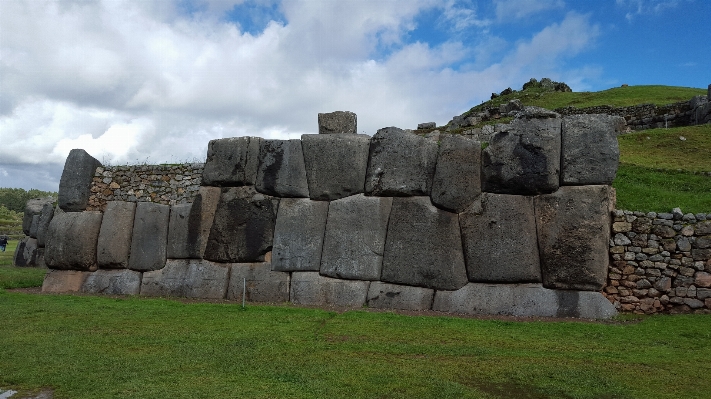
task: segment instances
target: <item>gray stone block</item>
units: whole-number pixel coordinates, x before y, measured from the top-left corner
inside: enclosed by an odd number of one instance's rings
[[[522,317],[555,317],[558,312],[558,298],[555,291],[543,288],[540,284],[496,284],[470,283],[456,291],[436,291],[432,310],[451,313],[481,315],[502,315]]]
[[[301,140],[264,140],[260,143],[259,164],[257,174],[256,189],[261,193],[279,197],[309,197],[308,185],[302,149]]]
[[[366,302],[367,295],[370,282],[354,280],[343,280],[320,276],[318,272],[293,272],[291,279],[290,301],[295,304],[317,306],[329,306],[353,308],[362,307]]]
[[[461,212],[471,205],[481,193],[481,142],[470,140],[460,135],[444,137],[440,143],[436,167],[432,185],[431,196],[432,202],[440,208],[457,213]]]
[[[618,314],[613,304],[600,292],[582,291],[572,291],[575,294],[571,294],[571,291],[555,291],[558,296],[559,308],[557,317],[571,317],[591,319],[610,319]]]
[[[335,278],[369,280],[380,280],[387,227],[393,199],[388,197],[367,197],[361,194],[330,202],[328,212],[320,270],[321,274]]]
[[[136,207],[136,203],[119,201],[109,201],[105,210],[97,244],[97,260],[99,268],[109,269],[124,268],[128,267],[128,262],[131,249],[131,244]]]
[[[193,202],[188,219],[186,250],[189,258],[202,259],[207,245],[215,214],[221,195],[221,189],[218,187],[208,187],[204,186],[200,188]]]
[[[55,269],[69,269],[91,271],[97,270],[97,243],[103,215],[97,211],[86,211],[84,212],[56,212],[49,225],[45,250],[45,260],[48,267]]]
[[[409,133],[395,127],[381,129],[372,137],[370,145],[370,156],[365,183],[365,194],[376,196],[426,196],[430,194],[431,186],[436,164],[438,148],[436,143],[420,136]]]
[[[504,130],[494,134],[487,148],[482,151],[482,191],[506,194],[533,195],[553,192],[558,189],[560,180],[561,120],[556,113],[546,112],[536,112],[529,110],[518,117]]]
[[[160,269],[165,266],[167,257],[167,242],[170,208],[170,206],[155,203],[143,202],[139,202],[136,207],[134,220],[130,254],[128,265],[129,269],[141,271],[148,271]]]
[[[357,116],[355,113],[347,111],[336,111],[329,113],[319,113],[318,118],[319,134],[357,134]]]
[[[229,265],[215,263],[203,260],[189,259],[169,259],[163,269],[143,273],[140,295],[145,296],[165,296],[194,298],[221,299],[225,297],[229,278]]]
[[[79,212],[85,210],[87,206],[90,193],[91,185],[96,168],[102,165],[101,163],[82,149],[72,149],[65,162],[63,172],[60,180],[58,198],[59,207],[66,212]]]
[[[430,310],[431,308],[434,295],[434,290],[426,288],[390,284],[379,282],[372,282],[370,285],[367,299],[369,307],[373,308],[390,309],[409,310],[413,311]]]
[[[564,186],[554,193],[536,197],[534,201],[537,221],[539,253],[541,260],[542,281],[545,287],[562,289],[596,291],[601,290],[606,281],[609,258],[608,245],[610,237],[609,186]]]
[[[541,274],[536,233],[536,222],[533,197],[485,193],[481,197],[481,207],[474,207],[459,215],[465,259],[469,281],[476,282],[497,282],[504,283],[541,282]]]
[[[126,269],[121,270],[99,270],[92,273],[88,273],[81,287],[81,292],[93,294],[118,295],[138,295],[140,291],[142,273]]]
[[[13,265],[17,267],[35,267],[39,265],[38,258],[39,257],[37,239],[29,237],[24,237],[18,244],[13,255]]]
[[[191,258],[188,246],[189,224],[189,219],[192,206],[192,203],[184,203],[171,206],[169,223],[167,249],[167,257],[174,259],[182,259]]]
[[[36,198],[28,200],[25,205],[23,217],[22,227],[24,235],[30,236],[32,224],[33,216],[41,214],[45,204],[53,204],[55,200],[53,197],[46,197],[44,198]]]
[[[249,302],[271,302],[276,303],[289,301],[289,296],[290,274],[282,272],[272,271],[270,263],[248,263],[244,264],[231,264],[231,269],[229,283],[227,291],[227,299],[241,301],[243,297],[243,288],[246,286],[245,300]]]
[[[256,192],[252,186],[223,188],[220,201],[215,212],[215,216],[204,255],[205,259],[217,262],[235,262],[242,263],[263,261],[264,255],[272,249],[278,203],[276,199]]]
[[[615,177],[619,160],[619,152],[617,136],[625,126],[625,121],[623,117],[608,115],[571,115],[563,118],[562,125],[561,176],[563,185],[610,185]]]
[[[29,236],[36,239],[37,237],[37,233],[39,225],[39,221],[40,215],[36,214],[32,216],[32,220],[31,222]]]
[[[46,243],[46,238],[49,225],[54,214],[54,207],[53,203],[45,203],[39,216],[37,232],[38,247],[44,247]]]
[[[456,290],[467,284],[467,277],[462,249],[458,216],[452,213],[440,210],[431,204],[429,197],[415,197],[411,198],[394,198],[388,225],[388,230],[384,253],[381,281],[390,283],[424,287],[440,290]]]
[[[258,137],[236,137],[211,140],[208,145],[207,156],[202,177],[202,185],[209,186],[233,186],[254,185],[256,180],[259,150],[262,139]]]
[[[347,135],[302,135],[301,139],[310,197],[315,200],[334,200],[363,192],[368,161],[370,142],[370,137],[366,135],[349,134]]]
[[[47,274],[45,275],[41,291],[44,293],[68,293],[79,292],[90,272],[71,270],[48,270]]]
[[[280,200],[278,214],[274,231],[274,240],[272,256],[272,268],[276,271],[318,271],[320,267],[321,255],[326,222],[329,206],[328,202],[296,198],[286,198]]]

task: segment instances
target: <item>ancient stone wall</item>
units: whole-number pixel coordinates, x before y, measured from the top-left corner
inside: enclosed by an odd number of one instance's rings
[[[683,101],[671,104],[660,106],[652,104],[643,104],[626,107],[598,106],[582,108],[570,107],[559,108],[554,110],[562,115],[589,114],[604,114],[621,116],[625,118],[628,127],[633,130],[643,130],[647,129],[695,125],[704,122],[697,120],[695,110],[697,105],[693,99],[690,101]]]

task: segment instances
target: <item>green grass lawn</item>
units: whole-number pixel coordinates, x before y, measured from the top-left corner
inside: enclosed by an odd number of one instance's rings
[[[0,252],[0,288],[8,288],[6,289],[16,288],[37,287],[42,285],[46,269],[36,268],[24,268],[12,266],[14,252],[19,241],[13,239],[9,241],[5,252]]]
[[[480,320],[440,316],[409,316],[360,310],[342,313],[289,306],[249,306],[244,310],[237,304],[189,303],[160,299],[46,295],[0,292],[0,388],[29,390],[47,387],[55,390],[55,398],[503,398],[707,398],[711,385],[711,317],[703,315],[645,317],[641,322],[607,323]]]

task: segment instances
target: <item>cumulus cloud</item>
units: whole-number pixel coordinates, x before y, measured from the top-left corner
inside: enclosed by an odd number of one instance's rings
[[[625,16],[627,20],[631,22],[637,16],[647,14],[658,14],[668,9],[675,8],[680,4],[682,0],[616,0],[616,4],[621,7],[628,10]]]
[[[565,7],[565,3],[561,0],[494,0],[497,20],[502,21],[518,20],[543,11],[554,9],[561,9]]]

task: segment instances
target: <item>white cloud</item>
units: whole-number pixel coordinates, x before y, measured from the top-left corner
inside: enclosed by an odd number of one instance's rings
[[[564,1],[560,0],[493,0],[496,8],[496,16],[498,21],[509,21],[522,19],[534,14],[553,9],[561,9],[565,7]]]
[[[617,5],[628,10],[625,16],[627,20],[631,22],[637,16],[648,14],[659,14],[668,9],[675,8],[681,3],[681,0],[616,0]]]

